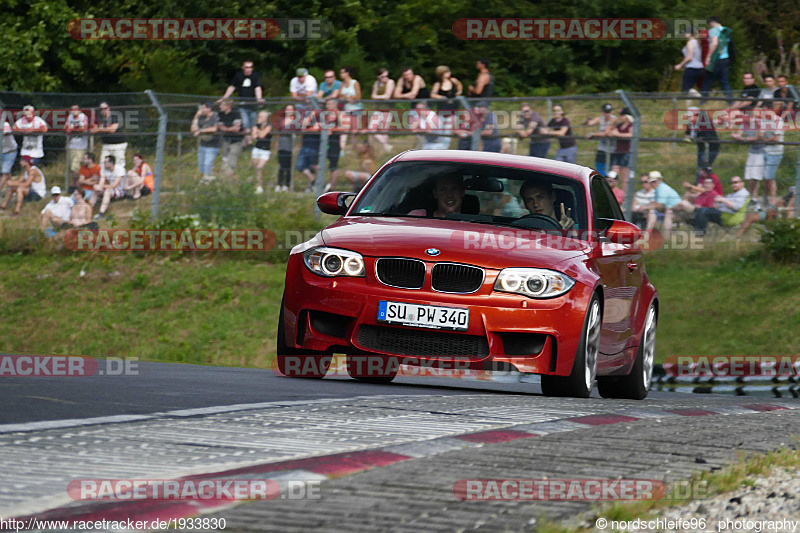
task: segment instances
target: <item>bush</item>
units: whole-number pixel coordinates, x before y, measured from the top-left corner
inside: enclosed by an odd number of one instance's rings
[[[800,220],[796,219],[777,219],[772,221],[767,221],[761,239],[769,256],[776,261],[790,263],[800,263]]]

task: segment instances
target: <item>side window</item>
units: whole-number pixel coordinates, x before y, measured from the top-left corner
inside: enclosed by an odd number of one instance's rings
[[[591,190],[595,225],[597,229],[602,231],[607,229],[611,224],[610,220],[624,220],[624,217],[618,204],[606,182],[600,177],[596,177],[592,179]]]

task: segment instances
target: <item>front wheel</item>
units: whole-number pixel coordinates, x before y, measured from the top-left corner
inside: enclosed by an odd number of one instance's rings
[[[611,376],[598,378],[598,390],[601,396],[605,398],[632,399],[641,400],[647,397],[651,386],[654,365],[655,343],[657,320],[655,304],[651,304],[647,312],[644,330],[640,342],[637,356],[630,374],[626,376]]]
[[[541,375],[541,385],[543,394],[547,396],[588,398],[591,392],[596,373],[602,317],[602,312],[598,296],[595,293],[590,301],[581,334],[581,339],[577,348],[572,370],[569,376],[563,376]]]
[[[396,377],[399,367],[399,360],[395,357],[389,357],[377,355],[367,355],[347,354],[346,361],[348,374],[353,378],[362,381],[372,383],[380,383],[384,384],[389,383]]]

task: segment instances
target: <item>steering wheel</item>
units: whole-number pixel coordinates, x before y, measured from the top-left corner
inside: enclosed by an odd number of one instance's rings
[[[561,224],[553,218],[547,215],[534,213],[530,213],[519,218],[515,222],[523,220],[539,220],[543,222],[552,227],[553,228],[548,228],[546,227],[541,229],[553,229],[561,230],[562,228]]]

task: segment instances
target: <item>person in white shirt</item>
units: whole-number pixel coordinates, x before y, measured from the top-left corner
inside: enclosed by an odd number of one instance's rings
[[[52,199],[44,208],[40,213],[41,227],[42,231],[46,231],[47,227],[51,228],[60,229],[62,224],[69,222],[72,208],[74,203],[70,198],[61,195],[61,189],[58,185],[51,188]]]
[[[10,177],[10,174],[17,157],[18,151],[18,145],[13,134],[13,126],[6,120],[2,120],[2,166],[0,174],[0,189],[2,189]],[[0,114],[4,111],[0,105]]]
[[[25,155],[20,159],[20,165],[23,171],[23,178],[16,180],[10,180],[6,183],[7,187],[5,200],[0,206],[0,210],[6,209],[10,201],[13,194],[17,194],[16,206],[14,214],[19,214],[24,200],[33,201],[40,201],[46,194],[46,186],[44,176],[40,169],[33,164],[31,156]]]
[[[99,212],[95,215],[94,219],[100,219],[104,217],[109,204],[112,199],[121,198],[125,197],[124,182],[126,174],[124,167],[116,164],[116,159],[113,155],[109,155],[104,160],[104,167],[101,173],[100,181],[93,189],[99,194],[93,194],[90,200],[90,204],[93,208],[98,197],[102,195],[102,199]]]
[[[290,91],[292,98],[299,101],[303,104],[308,104],[308,98],[316,95],[318,90],[317,82],[314,77],[309,74],[307,68],[299,68],[296,72],[297,75],[290,81]]]
[[[35,108],[31,105],[26,105],[23,109],[24,115],[14,123],[13,131],[24,135],[22,141],[21,156],[30,156],[32,159],[33,166],[37,166],[40,161],[44,156],[43,145],[43,133],[48,132],[48,127],[44,120],[34,114]]]
[[[81,111],[79,105],[72,105],[70,113],[67,118],[65,128],[65,132],[67,136],[67,161],[72,177],[73,181],[77,179],[81,166],[83,155],[88,151],[88,136],[89,122],[86,114]]]

